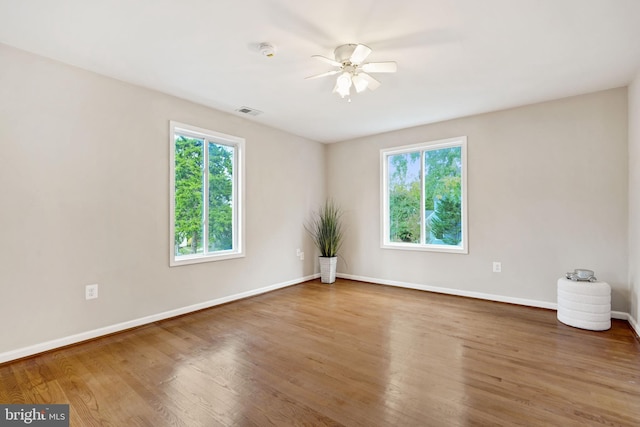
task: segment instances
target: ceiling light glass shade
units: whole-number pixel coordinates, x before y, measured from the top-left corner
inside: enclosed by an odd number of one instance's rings
[[[361,76],[357,74],[352,77],[353,86],[355,87],[357,93],[359,93],[363,91],[367,88],[368,84],[368,81],[361,77]]]
[[[340,95],[342,97],[348,96],[350,93],[350,88],[352,85],[352,81],[350,73],[344,72],[337,78],[336,85],[336,90]]]

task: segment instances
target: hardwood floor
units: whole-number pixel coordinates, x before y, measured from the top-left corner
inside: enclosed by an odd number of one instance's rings
[[[539,426],[640,425],[640,344],[626,322],[614,320],[611,331],[595,332],[577,329],[559,323],[552,311],[342,280],[330,286],[313,281],[0,366],[0,403],[70,403],[71,426],[263,426],[267,425],[392,426],[528,425]]]

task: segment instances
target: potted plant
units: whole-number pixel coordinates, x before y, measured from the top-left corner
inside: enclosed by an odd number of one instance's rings
[[[341,220],[342,212],[332,200],[326,200],[324,205],[319,211],[315,213],[310,221],[305,227],[311,236],[314,243],[318,248],[320,252],[320,260],[321,282],[330,284],[335,282],[337,256],[343,240],[343,229]]]

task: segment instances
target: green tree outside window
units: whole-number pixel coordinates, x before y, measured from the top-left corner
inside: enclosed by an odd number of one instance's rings
[[[444,148],[424,149],[387,156],[387,171],[389,238],[390,242],[459,246],[462,240],[462,150],[460,146],[453,146]]]
[[[231,147],[181,135],[175,135],[175,256],[180,256],[233,249],[233,157],[234,151]],[[204,248],[205,242],[205,206],[207,207],[208,217],[206,223],[207,249]],[[205,173],[205,158],[209,159],[207,173]],[[205,199],[205,187],[209,188]],[[205,146],[209,149],[205,157]]]

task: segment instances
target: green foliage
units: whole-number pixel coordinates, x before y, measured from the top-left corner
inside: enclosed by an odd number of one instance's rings
[[[208,237],[209,251],[226,250],[232,249],[233,241],[233,215],[232,208],[233,186],[233,148],[216,144],[209,144],[209,210]]]
[[[435,210],[428,223],[431,235],[448,245],[458,245],[461,240],[461,151],[459,146],[425,152],[425,209]]]
[[[203,253],[204,229],[204,166],[204,140],[178,135],[175,141],[175,235],[176,255]],[[232,249],[233,239],[232,199],[233,195],[233,148],[208,142],[209,157],[208,180],[209,187],[208,196],[208,252],[220,250]],[[186,247],[180,247],[184,242],[188,242]]]
[[[461,200],[461,178],[458,174],[457,176],[446,176],[441,179],[437,184],[434,192],[435,194],[435,199],[439,200],[445,196],[449,196],[459,200]]]
[[[420,239],[420,217],[421,213],[420,204],[420,182],[416,181],[408,188],[402,185],[395,185],[390,191],[389,197],[390,211],[390,241],[400,242],[418,243]]]
[[[461,173],[461,147],[453,147],[427,151],[425,153],[425,178],[424,182],[425,190],[425,210],[435,210],[434,202],[437,198],[441,198],[447,192],[447,178],[452,177],[460,177]]]
[[[322,208],[316,214],[315,212],[309,223],[304,226],[311,236],[314,243],[318,248],[322,257],[336,257],[343,241],[342,212],[333,201],[327,200]]]
[[[456,197],[451,194],[446,194],[439,199],[435,206],[435,211],[430,220],[431,231],[436,238],[443,241],[446,245],[458,245],[461,240],[461,201],[459,197]]]
[[[389,200],[390,240],[394,242],[400,242],[419,243],[420,237],[420,217],[421,213],[420,204],[421,193],[419,176],[414,173],[420,158],[420,151],[389,156],[390,168],[393,172],[389,185]],[[410,167],[414,172],[413,174],[409,174]]]
[[[203,192],[202,170],[204,161],[203,146],[204,141],[197,139],[187,138],[183,136],[178,136],[175,141],[175,240],[176,248],[185,241],[189,244],[189,248],[183,248],[183,253],[196,253],[201,245],[202,236]]]
[[[413,179],[408,176],[409,162],[414,163],[420,159],[420,152],[412,152],[408,153],[396,155],[390,157],[391,164],[393,165],[394,172],[392,178],[392,182],[396,184],[407,184],[407,181]]]

